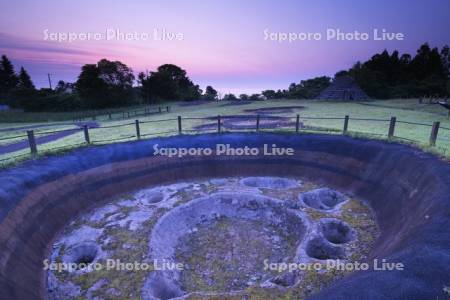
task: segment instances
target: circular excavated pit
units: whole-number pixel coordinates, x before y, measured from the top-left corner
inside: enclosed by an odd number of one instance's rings
[[[260,108],[252,109],[245,109],[244,111],[249,113],[268,114],[277,114],[288,113],[292,113],[296,110],[304,110],[305,108],[304,106],[296,105],[294,106],[285,106]]]
[[[321,260],[336,259],[341,259],[345,258],[345,253],[343,249],[339,247],[332,245],[322,238],[314,238],[307,243],[306,250],[307,255],[314,258]]]
[[[343,261],[360,260],[371,262],[375,259],[404,266],[404,270],[381,271],[371,268],[336,278],[325,272],[277,272],[267,281],[250,280],[248,289],[233,292],[234,297],[268,299],[286,296],[286,291],[295,298],[332,299],[444,299],[450,289],[450,245],[449,220],[450,168],[448,163],[410,147],[338,136],[271,134],[234,134],[183,136],[80,149],[64,155],[31,161],[0,172],[0,283],[1,297],[7,299],[35,299],[50,298],[60,292],[64,299],[80,297],[139,298],[146,281],[153,275],[167,281],[159,295],[166,298],[183,294],[185,298],[210,297],[212,292],[190,292],[184,289],[186,273],[181,273],[175,289],[171,277],[166,272],[96,271],[89,268],[59,273],[43,271],[43,261],[47,258],[58,261],[76,244],[91,242],[99,246],[92,265],[103,264],[108,257],[136,261],[148,261],[150,257],[149,237],[156,222],[176,207],[218,192],[228,192],[251,193],[282,200],[288,208],[303,213],[306,230],[294,256],[301,261],[325,263],[334,259],[319,259],[306,255],[308,242],[317,239],[343,250],[346,257]],[[187,157],[180,159],[153,156],[152,149],[157,144],[168,147],[215,147],[217,143],[262,148],[265,143],[296,149],[293,156],[269,156],[243,157],[231,156]],[[236,182],[230,186],[226,180],[235,176],[261,177],[270,175],[303,180],[303,185],[297,189],[272,189],[247,187]],[[350,226],[354,238],[342,243],[322,227],[323,219],[338,219]],[[345,195],[345,201],[334,204],[327,201],[304,201],[301,194],[328,187]],[[134,192],[153,186],[151,193],[161,191],[165,198],[138,197]],[[204,236],[191,233],[180,240],[195,246],[201,244]],[[212,177],[223,178],[208,187],[204,180]],[[180,247],[175,253],[175,258],[187,253]],[[238,232],[234,235],[238,240],[245,238],[245,232]],[[196,228],[208,235],[208,229],[214,225]],[[235,230],[226,230],[229,224],[224,224],[223,237]],[[356,199],[366,200],[370,210]],[[258,236],[261,229],[256,226],[253,234]],[[209,286],[200,282],[203,291],[207,291]],[[371,211],[375,214],[379,229],[375,225]],[[186,182],[174,186],[172,182]]]
[[[345,196],[338,192],[328,188],[321,188],[310,191],[299,195],[300,201],[310,207],[321,210],[331,210],[335,208],[339,204],[346,200]]]
[[[334,220],[324,220],[321,225],[321,229],[324,237],[330,242],[335,244],[339,244],[346,243],[354,239],[354,233],[348,224],[339,220]]]
[[[223,129],[228,130],[247,130],[249,129],[254,130],[256,127],[256,115],[237,115],[230,117],[231,116],[222,117],[221,122]],[[295,126],[295,122],[288,117],[265,115],[261,115],[259,122],[259,129],[271,129],[276,128],[291,127]],[[194,130],[217,130],[217,121],[216,116],[210,119],[216,122],[210,122],[194,126]],[[299,126],[303,127],[302,122]]]
[[[95,243],[85,242],[83,243],[77,244],[69,248],[62,257],[62,261],[71,264],[77,265],[79,269],[85,268],[89,265],[94,262],[98,252],[98,247]]]
[[[328,260],[366,257],[370,247],[369,242],[375,240],[377,229],[370,210],[358,200],[345,198],[345,204],[365,214],[353,214],[346,206],[318,217],[315,210],[309,207],[292,206],[301,194],[308,194],[317,189],[317,184],[292,178],[260,176],[258,177],[241,177],[216,178],[205,181],[179,183],[140,190],[102,206],[72,221],[54,243],[51,258],[52,262],[63,261],[74,261],[91,263],[95,260],[97,265],[108,266],[110,260],[119,260],[124,263],[143,262],[159,265],[181,265],[183,268],[158,268],[142,272],[131,270],[125,274],[119,270],[86,270],[82,272],[70,272],[48,271],[48,283],[50,298],[74,297],[76,293],[87,297],[93,292],[104,298],[110,298],[112,291],[106,288],[112,282],[122,282],[121,287],[113,290],[113,294],[125,297],[139,296],[143,299],[168,299],[196,294],[205,296],[212,293],[226,297],[234,293],[241,293],[249,288],[270,292],[273,286],[299,290],[306,294],[306,286],[318,286],[322,284],[319,278],[304,283],[301,278],[311,275],[307,272],[293,272],[282,269],[276,270],[266,267],[270,264],[289,263],[324,263]],[[354,230],[340,219],[353,219]],[[362,243],[356,243],[356,232],[367,240]],[[339,245],[331,245],[332,238],[339,239]],[[328,276],[337,278],[340,272],[334,273],[330,272]],[[370,223],[370,233],[363,232]]]
[[[180,279],[180,285],[189,292],[201,291],[228,292],[244,289],[255,281],[267,280],[272,276],[263,270],[264,260],[275,261],[291,260],[295,254],[297,246],[302,239],[305,231],[301,215],[297,212],[286,208],[280,200],[249,193],[219,193],[194,200],[176,208],[162,217],[155,226],[151,234],[150,245],[150,254],[153,259],[182,262],[186,269],[178,274],[170,273],[174,282]],[[145,283],[144,294],[148,291],[151,296],[155,296],[152,291],[155,283],[150,280]]]

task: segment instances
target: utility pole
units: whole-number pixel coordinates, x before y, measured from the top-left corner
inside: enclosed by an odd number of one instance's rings
[[[146,101],[147,104],[150,104],[149,96],[149,92],[147,88],[145,88]],[[147,68],[146,70],[146,80],[148,80],[149,76],[149,72]]]
[[[51,74],[50,73],[46,74],[48,75],[48,78],[50,89],[52,89],[51,76]]]

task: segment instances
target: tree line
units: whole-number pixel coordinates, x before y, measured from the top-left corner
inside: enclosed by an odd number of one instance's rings
[[[72,111],[77,110],[110,108],[145,103],[152,104],[163,101],[215,100],[219,98],[218,92],[209,85],[204,91],[189,78],[185,70],[173,64],[163,64],[150,73],[141,72],[135,77],[133,70],[122,62],[103,59],[96,63],[84,65],[75,83],[59,82],[54,90],[45,88],[36,89],[29,75],[22,66],[17,74],[10,60],[3,54],[0,65],[0,103],[30,111]],[[426,43],[421,45],[414,56],[406,53],[401,55],[396,50],[390,54],[386,50],[373,56],[365,62],[358,62],[349,69],[337,72],[334,77],[349,75],[354,78],[356,82],[370,97],[378,99],[432,96],[448,96],[450,92],[450,49],[445,45],[441,50],[431,47]],[[221,99],[252,101],[267,99],[316,99],[321,91],[332,83],[332,78],[324,75],[295,83],[291,83],[287,89],[279,90],[265,90],[258,94],[241,94],[237,96],[233,94],[225,94]]]
[[[421,45],[414,56],[407,53],[400,55],[396,49],[391,54],[386,50],[374,55],[365,62],[356,62],[350,69],[337,72],[334,76],[334,78],[344,75],[350,75],[355,81],[371,98],[378,99],[430,97],[444,97],[450,95],[450,50],[448,46],[444,46],[440,51],[438,48],[432,48],[426,43]],[[313,99],[318,97],[321,91],[330,85],[332,81],[331,77],[323,76],[301,81],[299,84],[291,83],[288,89],[273,91],[275,90],[268,90],[261,92],[267,99],[277,99],[281,98],[296,99]]]
[[[444,46],[440,51],[437,47],[432,48],[426,43],[421,45],[414,56],[407,53],[400,55],[398,51],[394,51],[390,54],[386,50],[373,56],[365,62],[357,62],[352,68],[337,73],[337,75],[347,74],[354,78],[359,85],[370,97],[382,99],[395,98],[407,98],[429,96],[448,96],[450,93],[450,50],[448,46]]]
[[[139,73],[137,77],[138,86],[134,85],[136,78],[131,68],[119,61],[110,61],[104,58],[95,64],[87,64],[83,66],[76,82],[71,84],[60,80],[54,90],[46,88],[36,89],[25,69],[21,66],[20,71],[17,75],[10,60],[4,54],[1,59],[0,72],[0,103],[7,104],[14,108],[20,108],[29,111],[70,111],[86,109],[96,109],[111,108],[144,103],[154,104],[161,101],[198,100],[196,99],[214,100],[218,98],[218,93],[212,86],[207,86],[205,92],[200,89],[199,85],[195,85],[187,75],[186,71],[175,65],[167,64],[161,66],[149,74]]]

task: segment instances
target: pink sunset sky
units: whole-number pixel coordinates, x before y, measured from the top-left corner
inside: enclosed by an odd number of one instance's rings
[[[185,69],[192,80],[204,89],[206,85],[211,85],[223,93],[252,93],[267,89],[287,88],[290,83],[317,76],[326,75],[331,76],[339,70],[350,68],[357,60],[364,60],[384,49],[414,53],[421,43],[427,42],[432,46],[440,47],[450,43],[449,19],[450,1],[445,0],[417,1],[412,0],[344,1],[323,0],[311,1],[97,1],[48,1],[15,0],[2,3],[0,14],[0,54],[6,54],[13,62],[17,70],[21,65],[28,70],[36,86],[48,87],[47,74],[50,73],[54,84],[60,79],[74,83],[83,64],[95,63],[102,58],[122,61],[133,69],[135,73],[155,70],[160,64],[173,63]],[[45,38],[47,34],[73,34],[96,33],[106,35],[107,29],[119,30],[124,33],[150,33],[148,40],[97,40],[57,41]],[[270,33],[322,33],[322,40],[282,42],[265,38],[265,29]],[[370,36],[368,41],[326,40],[326,31],[331,28],[347,32],[367,32]],[[404,34],[404,40],[374,40],[372,34],[374,29]],[[154,40],[153,31],[163,32],[182,34],[182,38],[175,40]]]

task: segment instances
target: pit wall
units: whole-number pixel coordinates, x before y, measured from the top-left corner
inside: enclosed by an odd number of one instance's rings
[[[443,288],[450,285],[450,164],[407,146],[336,136],[320,135],[261,134],[218,134],[161,138],[137,142],[79,149],[69,154],[25,163],[12,169],[0,172],[0,299],[45,299],[45,280],[43,265],[54,237],[75,216],[122,195],[144,187],[194,179],[231,176],[290,176],[315,181],[366,200],[375,212],[381,233],[369,258],[384,258],[392,262],[402,262],[405,266],[405,271],[358,271],[338,281],[312,297],[316,299],[432,299],[445,296]],[[162,147],[214,147],[218,144],[229,144],[233,147],[261,147],[265,144],[295,148],[295,155],[279,157],[263,156],[211,156],[175,158],[153,156],[153,145],[158,143]]]

